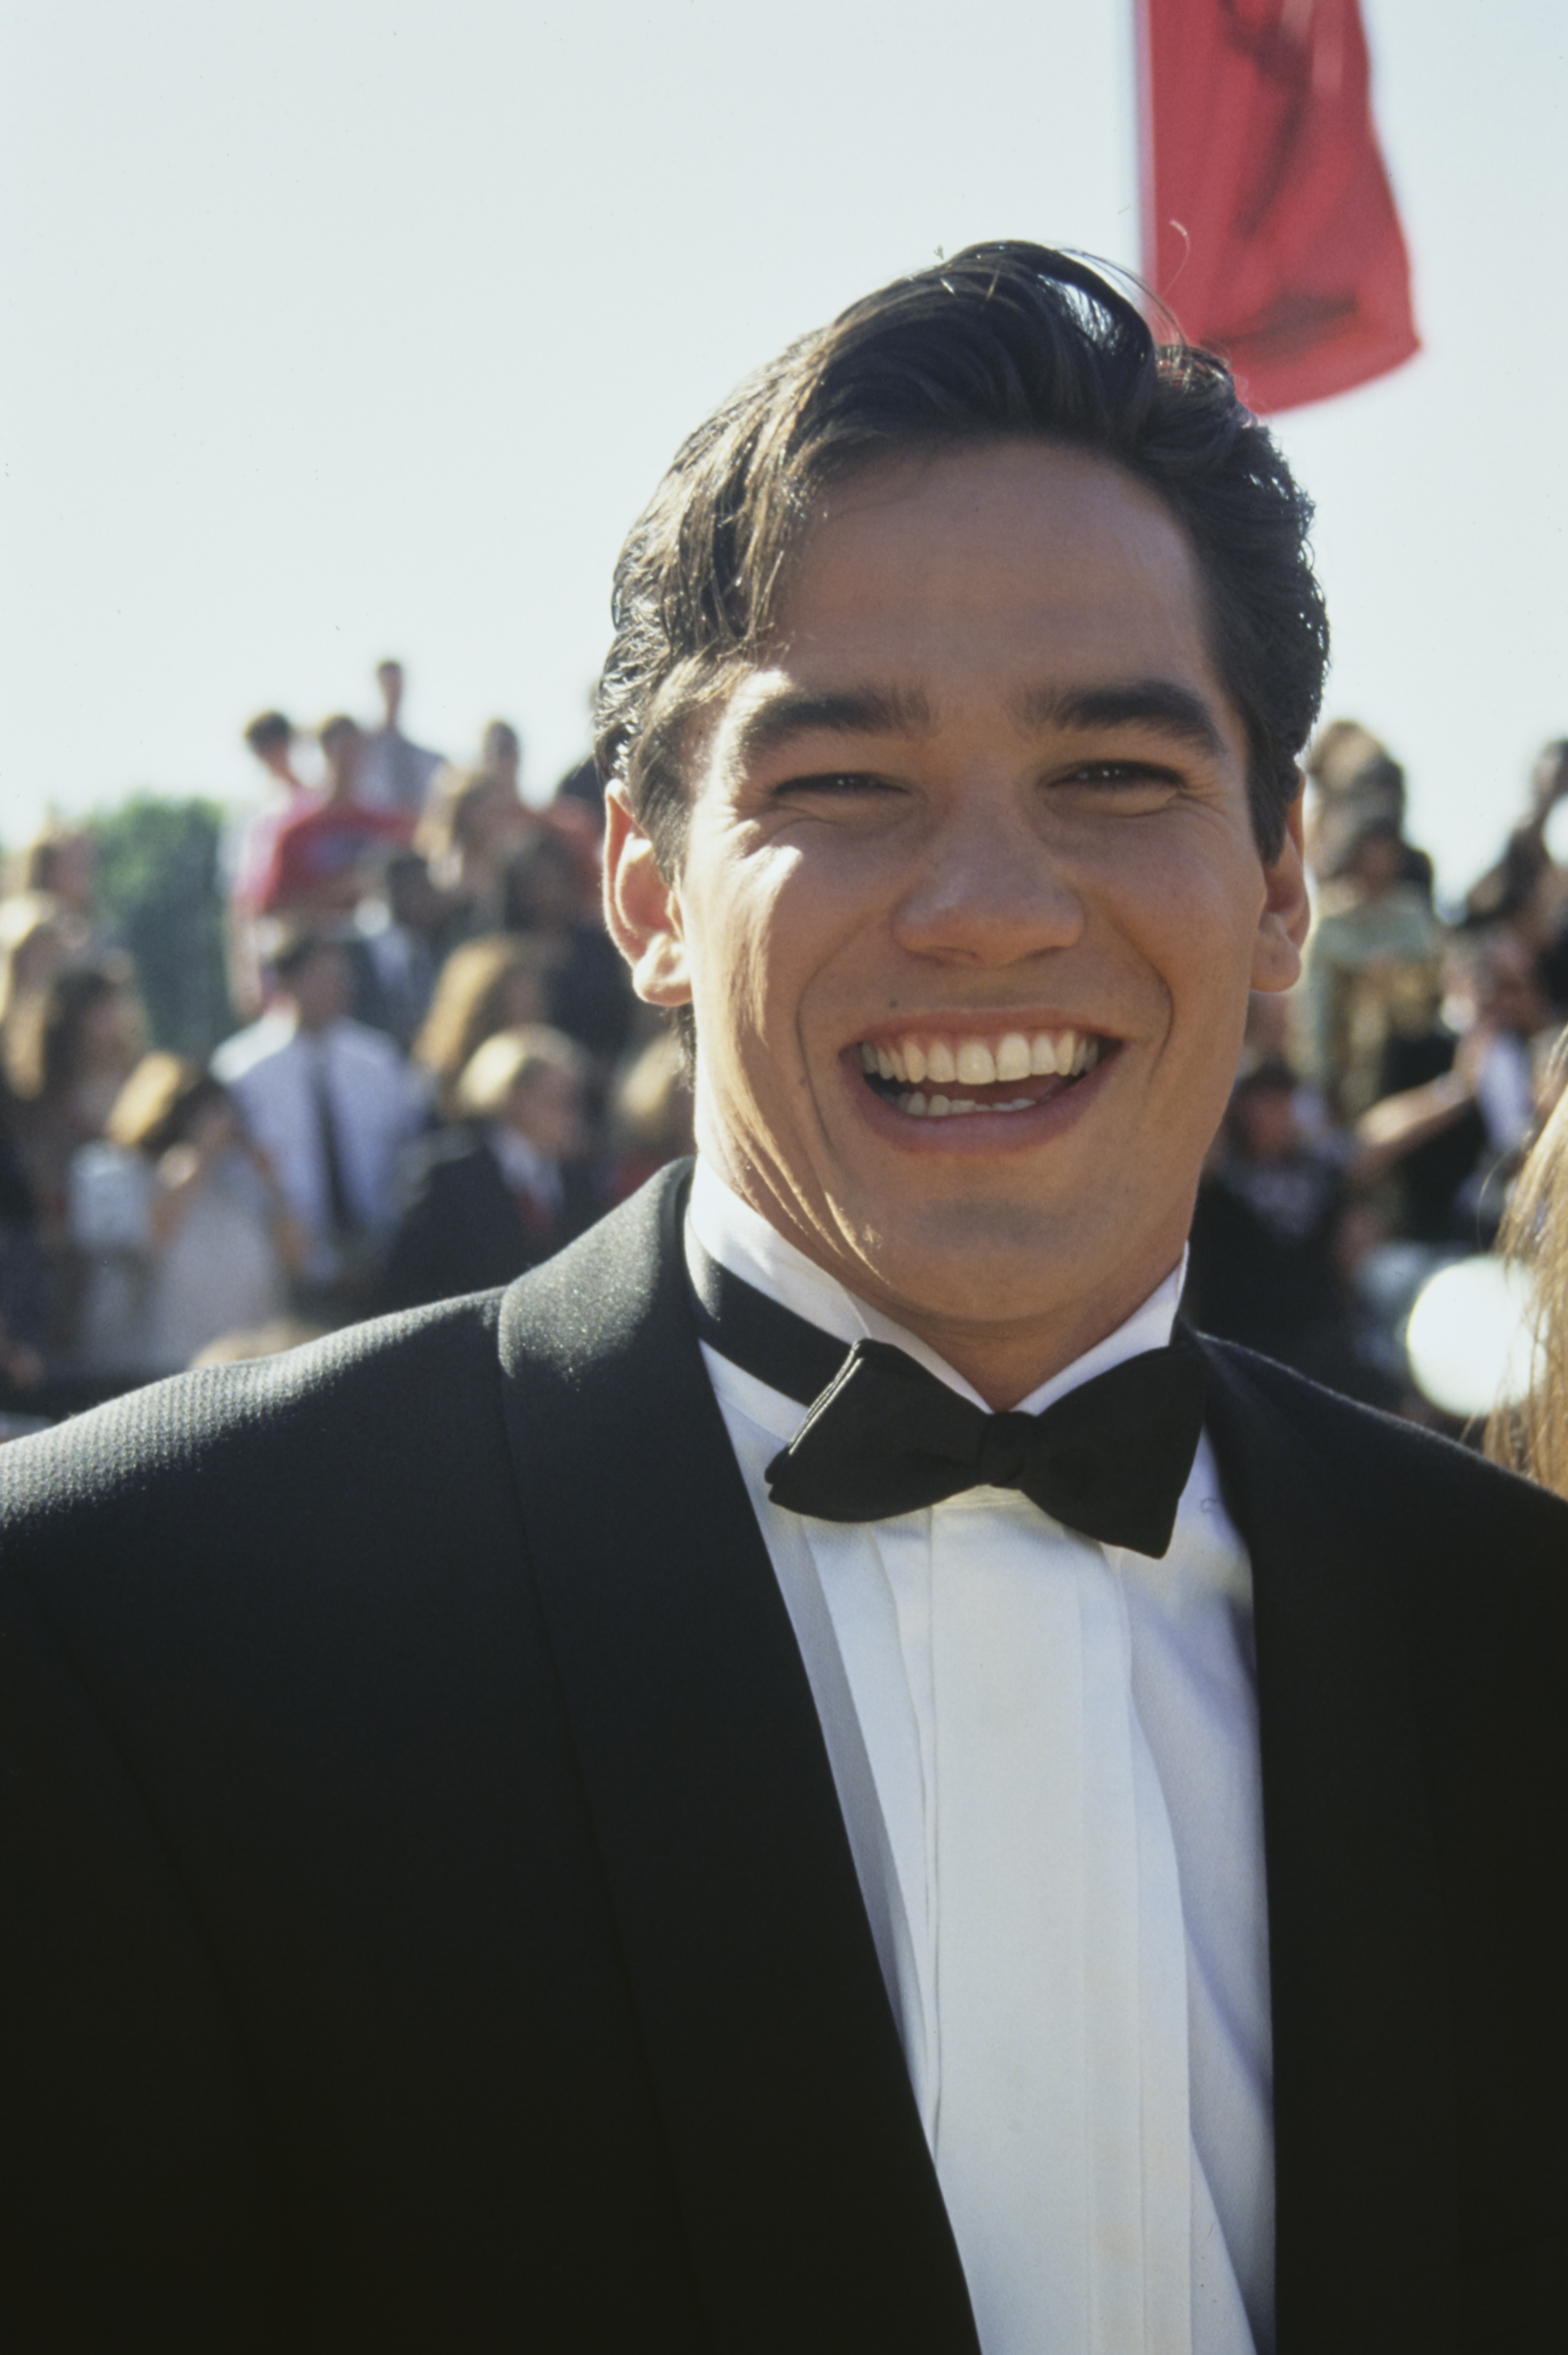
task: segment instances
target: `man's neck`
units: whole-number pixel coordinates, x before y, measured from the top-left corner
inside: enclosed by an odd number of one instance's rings
[[[934,1371],[948,1376],[996,1412],[1027,1403],[1033,1412],[1081,1380],[1131,1354],[1164,1345],[1170,1337],[1185,1261],[1179,1246],[1146,1276],[1130,1271],[1114,1298],[1097,1295],[1065,1307],[1051,1319],[979,1328],[971,1321],[931,1316],[903,1301],[879,1297],[741,1195],[706,1161],[700,1161],[693,1202],[694,1224],[709,1252],[800,1314],[848,1339],[859,1330],[908,1346]]]

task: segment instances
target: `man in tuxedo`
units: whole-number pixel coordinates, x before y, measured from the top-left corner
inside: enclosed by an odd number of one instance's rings
[[[1216,362],[1155,349],[1136,312],[1083,265],[1031,246],[992,246],[880,291],[754,378],[683,449],[623,555],[601,710],[609,915],[643,993],[695,1031],[699,1155],[512,1288],[365,1327],[272,1363],[184,1378],[17,1451],[6,1521],[4,1731],[10,1864],[7,2250],[0,2287],[29,2346],[785,2350],[1206,2354],[1563,2346],[1561,1903],[1568,1516],[1553,1498],[1174,1322],[1187,1220],[1237,1060],[1248,989],[1289,986],[1305,926],[1295,762],[1316,712],[1326,641],[1297,489]]]

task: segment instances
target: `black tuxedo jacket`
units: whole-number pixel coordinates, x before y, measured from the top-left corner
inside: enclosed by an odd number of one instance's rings
[[[0,1712],[5,1885],[0,2323],[17,2350],[697,2350],[749,2355],[975,2355],[965,2289],[901,2062],[803,1668],[691,1332],[668,1177],[511,1290],[358,1328],[283,1359],[177,1378],[5,1454]],[[1564,2345],[1563,1663],[1568,1657],[1568,1509],[1477,1461],[1236,1351],[1214,1348],[1210,1427],[1255,1578],[1276,2082],[1279,2346],[1285,2355],[1494,2354]]]

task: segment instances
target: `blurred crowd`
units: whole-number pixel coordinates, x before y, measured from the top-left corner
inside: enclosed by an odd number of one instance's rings
[[[542,802],[524,798],[518,731],[494,719],[469,762],[444,759],[404,733],[402,666],[384,663],[373,719],[337,713],[306,736],[280,710],[261,712],[243,731],[268,799],[231,845],[225,927],[233,1028],[204,1060],[149,1039],[136,968],[99,908],[92,826],[51,826],[10,860],[0,906],[0,1415],[49,1418],[200,1359],[261,1353],[357,1318],[505,1282],[551,1253],[690,1143],[690,1102],[677,1039],[634,997],[599,913],[603,789],[586,759]],[[1236,1089],[1203,1178],[1189,1264],[1188,1305],[1197,1322],[1377,1404],[1430,1417],[1413,1385],[1402,1336],[1413,1299],[1435,1268],[1492,1245],[1524,1154],[1563,1086],[1557,1040],[1568,1014],[1568,872],[1548,847],[1552,810],[1568,795],[1568,743],[1546,747],[1497,860],[1456,906],[1438,908],[1431,861],[1407,837],[1405,774],[1389,749],[1356,722],[1325,728],[1310,751],[1306,827],[1316,911],[1302,984],[1289,998],[1254,998]]]
[[[268,797],[230,847],[225,931],[234,1028],[201,1059],[151,1039],[136,969],[98,907],[93,828],[53,824],[10,859],[0,905],[0,1414],[49,1419],[196,1361],[262,1353],[359,1318],[506,1282],[553,1252],[690,1142],[689,1098],[677,1039],[635,999],[598,910],[603,797],[590,761],[573,769],[541,806],[524,800],[517,730],[496,719],[466,763],[428,751],[403,732],[401,665],[380,666],[374,721],[337,713],[307,736],[279,710],[261,712],[243,731]]]
[[[1568,794],[1568,741],[1543,749],[1499,858],[1455,905],[1438,908],[1431,859],[1407,837],[1405,773],[1390,749],[1357,722],[1339,719],[1324,728],[1309,751],[1305,828],[1315,912],[1300,986],[1287,997],[1253,998],[1243,1062],[1226,1119],[1205,1171],[1193,1233],[1186,1305],[1202,1328],[1257,1348],[1337,1389],[1421,1421],[1445,1420],[1415,1386],[1404,1345],[1405,1322],[1423,1286],[1444,1264],[1493,1250],[1524,1156],[1563,1089],[1560,1039],[1568,1016],[1568,872],[1549,847],[1552,812]]]

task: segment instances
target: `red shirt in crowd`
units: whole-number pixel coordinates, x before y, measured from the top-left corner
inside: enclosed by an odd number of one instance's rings
[[[259,913],[278,914],[295,908],[348,910],[360,896],[358,871],[367,854],[379,847],[389,848],[407,843],[414,827],[410,815],[352,803],[324,802],[290,815],[278,831],[255,903]]]

